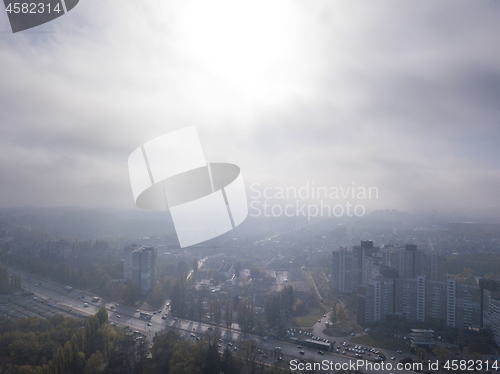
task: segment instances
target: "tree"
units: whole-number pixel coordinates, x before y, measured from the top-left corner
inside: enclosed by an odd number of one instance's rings
[[[186,282],[185,277],[179,277],[174,283],[172,287],[171,294],[171,310],[174,315],[180,317],[184,317],[185,305],[185,300]]]
[[[298,299],[295,305],[295,314],[299,316],[304,315],[306,314],[308,309],[307,304],[302,301],[301,299]]]
[[[201,297],[198,297],[197,302],[197,306],[198,320],[201,321],[203,316],[203,310],[202,301]]]
[[[459,328],[457,332],[457,344],[461,354],[462,353],[465,346],[464,333],[462,328]]]
[[[336,310],[337,320],[339,324],[341,324],[347,320],[348,316],[342,304],[340,302],[338,305],[337,303]]]
[[[89,359],[88,359],[84,369],[84,373],[87,374],[98,374],[102,372],[103,370],[104,362],[104,358],[100,351],[97,351],[97,352],[91,355]]]
[[[218,325],[220,325],[222,318],[222,308],[221,303],[219,299],[216,299],[214,302],[214,323]]]
[[[98,320],[100,325],[102,325],[107,322],[108,322],[108,314],[107,310],[103,305],[96,314]]]
[[[225,322],[227,328],[231,328],[233,321],[233,304],[229,298],[226,300],[224,312]]]
[[[208,348],[205,362],[203,368],[203,374],[219,374],[221,365],[220,360],[220,356],[218,350],[218,348],[216,344],[210,344]]]
[[[246,301],[240,302],[237,311],[237,321],[240,327],[243,332],[250,332],[254,328],[255,320],[255,308],[254,303],[247,299]]]
[[[330,312],[330,322],[333,324],[337,323],[337,306],[334,306]]]
[[[239,262],[234,266],[235,276],[238,277],[240,276],[240,273],[242,269],[241,263]]]
[[[278,325],[280,318],[280,299],[279,294],[273,293],[267,298],[265,303],[264,310],[267,322],[270,327]]]
[[[194,258],[192,264],[192,268],[194,274],[195,272],[195,275],[198,271],[198,259],[196,258]]]
[[[188,265],[183,261],[179,261],[176,268],[176,276],[179,277],[183,277],[185,278],[188,272]]]

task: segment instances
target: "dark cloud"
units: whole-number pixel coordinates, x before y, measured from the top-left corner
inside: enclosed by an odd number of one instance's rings
[[[241,166],[246,181],[280,185],[300,185],[308,181],[329,186],[367,185],[379,187],[380,197],[372,207],[462,209],[500,207],[499,153],[500,41],[500,7],[496,1],[473,3],[462,1],[416,2],[385,1],[359,4],[324,1],[309,3],[279,0],[275,2],[188,1],[184,3],[124,0],[118,3],[86,0],[64,17],[37,28],[43,34],[0,34],[0,205],[57,205],[134,207],[128,180],[127,157],[137,146],[164,133],[195,123],[208,161],[229,161]],[[5,16],[0,22],[1,30],[7,27]]]

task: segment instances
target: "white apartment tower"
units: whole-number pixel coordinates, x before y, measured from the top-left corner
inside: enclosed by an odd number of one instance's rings
[[[447,284],[447,326],[452,327],[456,327],[456,280],[448,277]]]
[[[418,276],[417,277],[417,314],[416,312],[417,321],[421,322],[425,322],[425,298],[426,294],[425,289],[426,282],[425,281],[425,275],[420,275]]]

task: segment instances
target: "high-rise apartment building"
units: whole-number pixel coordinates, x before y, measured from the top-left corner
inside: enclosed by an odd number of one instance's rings
[[[152,247],[143,247],[136,245],[129,245],[124,250],[124,279],[131,279],[133,283],[138,285],[142,294],[146,294],[156,281],[157,269],[157,249]]]
[[[485,289],[484,292],[484,326],[492,329],[493,333],[493,338],[496,344],[500,346],[500,291],[496,290],[489,290]]]

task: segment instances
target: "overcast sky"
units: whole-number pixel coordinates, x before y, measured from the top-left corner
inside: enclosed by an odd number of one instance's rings
[[[500,208],[500,1],[403,1],[263,0],[241,1],[230,0],[170,1],[144,0],[82,0],[69,14],[29,31],[11,34],[5,12],[0,13],[0,206],[69,206],[134,208],[127,167],[128,156],[136,147],[158,136],[189,125],[196,125],[208,161],[224,161],[240,165],[247,185],[300,186],[309,181],[318,186],[377,186],[380,198],[367,205],[374,208],[459,210],[468,209]]]

